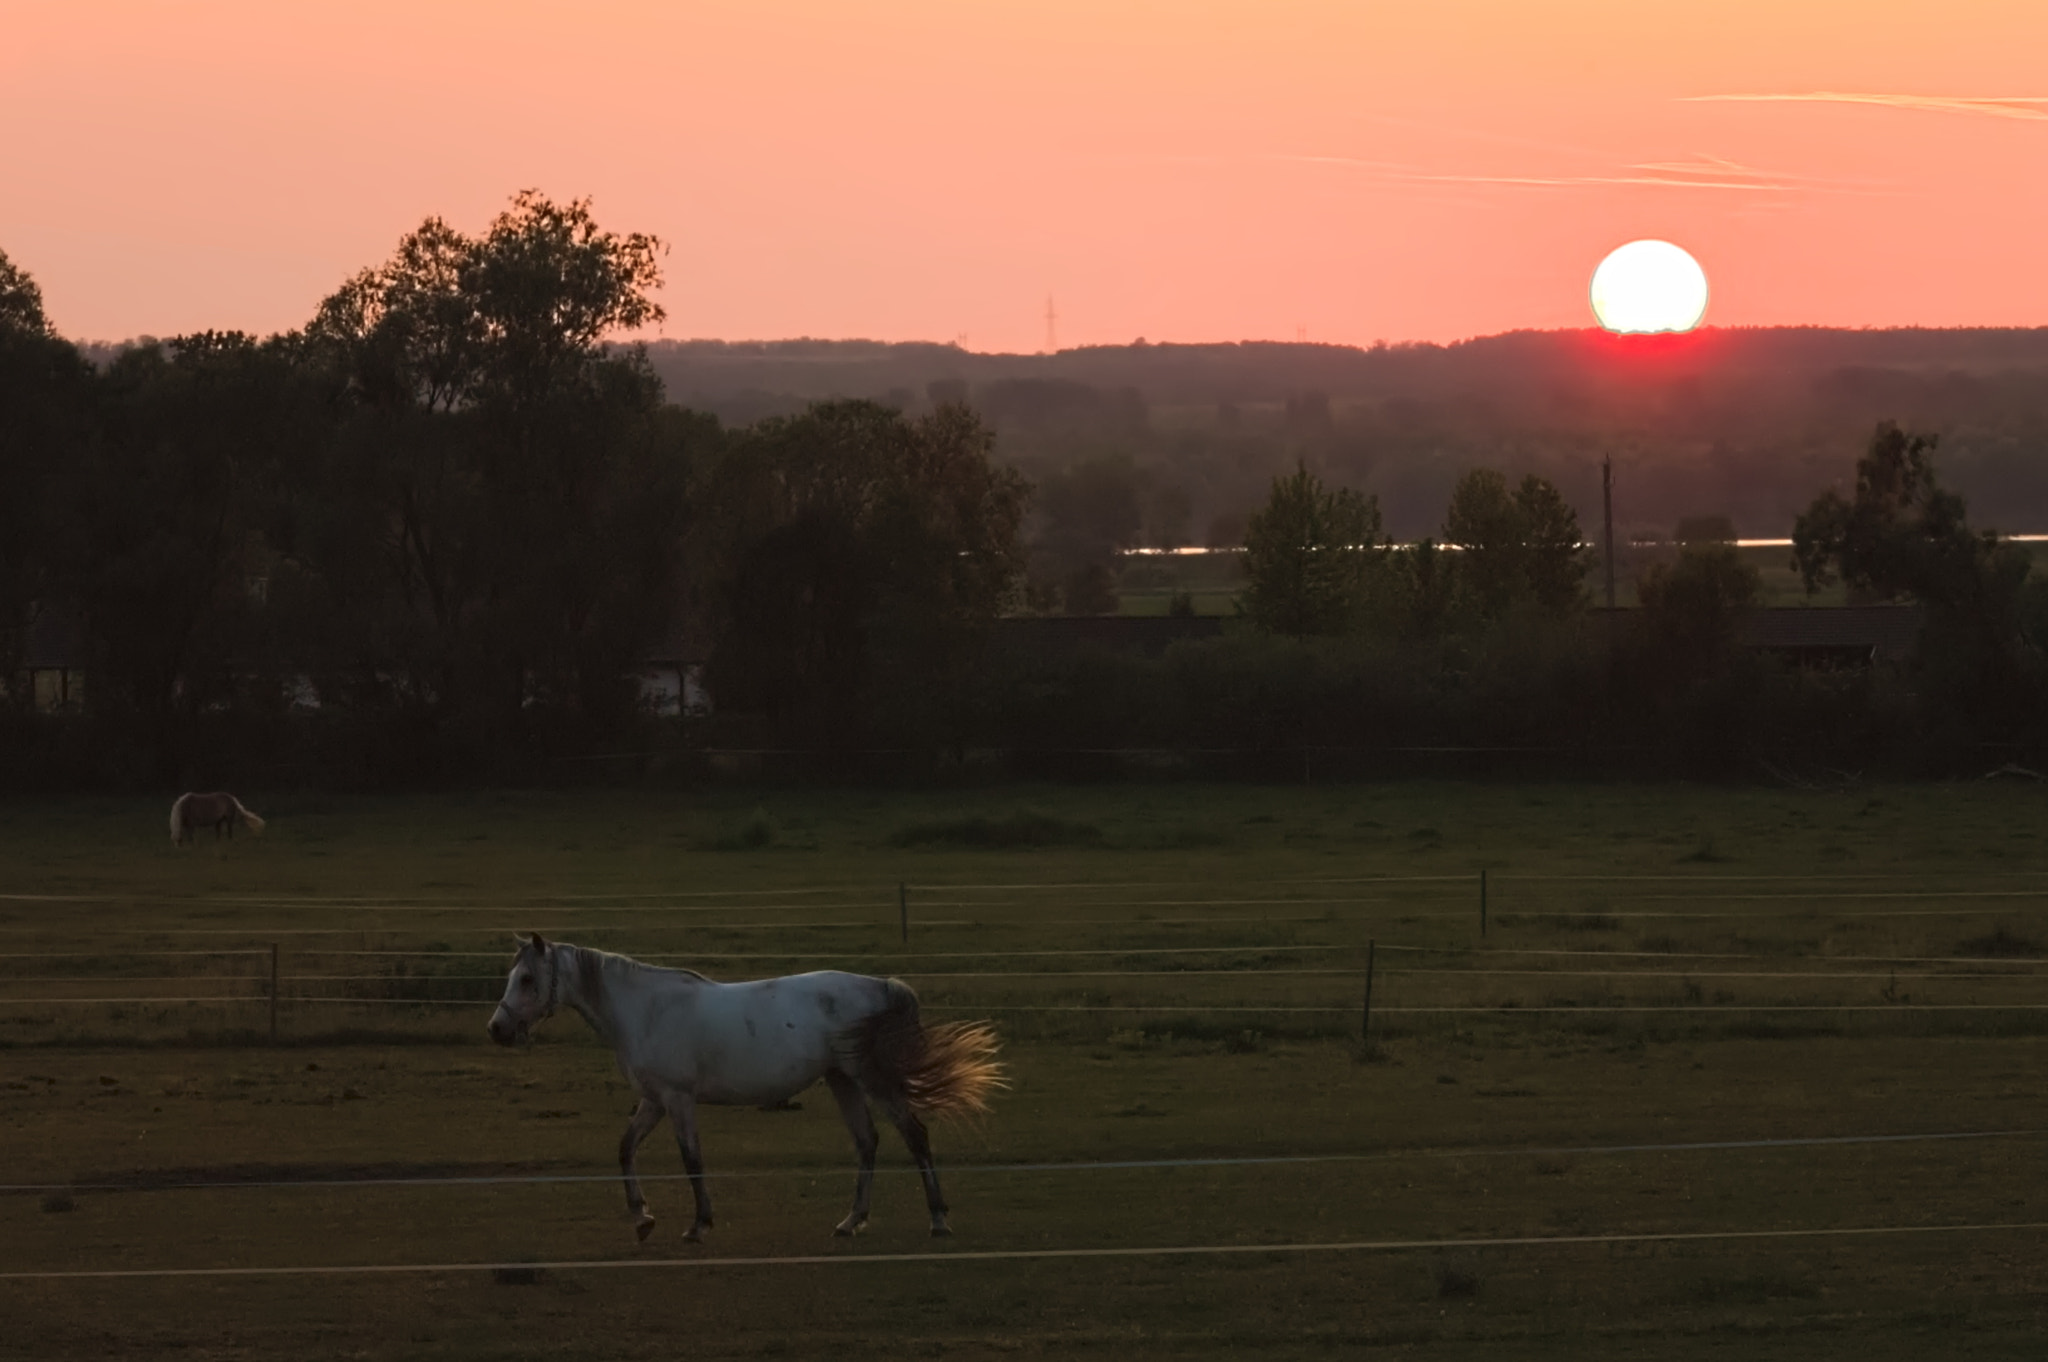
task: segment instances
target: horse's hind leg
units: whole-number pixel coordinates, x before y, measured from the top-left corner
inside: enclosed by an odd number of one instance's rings
[[[683,1237],[691,1242],[701,1241],[703,1231],[713,1226],[712,1202],[705,1181],[693,1095],[681,1094],[669,1101],[669,1113],[675,1128],[683,1160],[693,1193],[696,1219]]]
[[[836,1070],[829,1070],[825,1077],[856,1146],[859,1161],[853,1209],[835,1228],[835,1235],[850,1236],[859,1232],[869,1219],[870,1193],[879,1141],[875,1125],[862,1092],[855,1080]]]
[[[949,1211],[941,1190],[927,1130],[923,1122],[901,1100],[886,1104],[885,1110],[903,1138],[917,1165],[925,1192],[933,1236],[948,1236],[952,1233],[947,1218]]]
[[[638,1147],[659,1123],[664,1114],[662,1107],[650,1098],[643,1096],[632,1115],[628,1126],[620,1141],[619,1154],[629,1211],[635,1218],[635,1228],[638,1239],[644,1242],[653,1229],[655,1218],[648,1210],[636,1172],[636,1156]]]

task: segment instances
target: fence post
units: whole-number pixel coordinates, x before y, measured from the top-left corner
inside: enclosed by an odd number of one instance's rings
[[[1374,970],[1374,961],[1376,942],[1369,938],[1361,1031],[1361,1043],[1369,1043],[1369,1036]]]
[[[1486,869],[1482,868],[1480,876],[1480,924],[1482,937],[1486,936],[1487,932],[1488,906],[1488,879]]]
[[[901,940],[907,944],[908,934],[907,883],[899,881],[899,911]]]
[[[279,948],[277,943],[271,943],[269,950],[269,1040],[274,1046],[278,1037],[279,977]]]

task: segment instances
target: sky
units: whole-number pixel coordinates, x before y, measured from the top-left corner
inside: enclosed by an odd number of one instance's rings
[[[1043,350],[1051,299],[1056,345],[1259,339],[1371,344],[1589,325],[1586,282],[1606,251],[1636,237],[1663,237],[1693,252],[1711,279],[1708,325],[2048,325],[2048,10],[2043,0],[588,0],[578,2],[0,0],[0,249],[38,281],[59,330],[89,340],[229,327],[265,333],[303,325],[324,296],[431,214],[478,232],[518,189],[589,198],[602,225],[666,241],[663,337],[742,339],[797,337],[953,340],[975,350]]]

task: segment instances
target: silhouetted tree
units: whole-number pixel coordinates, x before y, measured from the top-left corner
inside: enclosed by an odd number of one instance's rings
[[[89,439],[94,374],[77,350],[51,333],[35,282],[0,253],[0,691],[17,704],[27,705],[31,697],[9,682],[15,677],[35,607],[58,608],[61,586],[53,577],[55,541],[49,500],[54,479]]]
[[[241,700],[261,708],[267,701],[242,690],[270,558],[261,531],[280,468],[320,422],[319,394],[299,379],[288,344],[235,333],[204,333],[125,351],[99,383],[95,434],[67,460],[52,497],[54,567],[65,597],[84,612],[91,643],[87,707],[131,740],[159,778],[175,778],[183,756],[181,735],[194,717],[215,705]]]
[[[305,482],[296,520],[305,526],[302,595],[328,622],[313,632],[355,646],[329,658],[383,703],[402,703],[463,724],[477,744],[494,742],[531,711],[618,724],[633,704],[623,673],[664,626],[673,603],[684,495],[692,460],[716,434],[665,409],[659,382],[639,355],[607,353],[606,335],[658,320],[659,241],[600,230],[585,200],[561,204],[528,190],[474,239],[433,218],[405,238],[389,262],[360,274],[323,303],[304,340],[309,358],[332,367],[357,401],[316,481]]]
[[[1756,569],[1743,561],[1733,544],[1711,542],[1688,545],[1674,563],[1652,563],[1639,579],[1640,632],[1650,666],[1665,679],[1673,681],[1707,675],[1721,669],[1734,652],[1740,620],[1761,598],[1761,578]]]
[[[1963,498],[1939,485],[1931,459],[1938,437],[1904,431],[1892,421],[1877,426],[1865,454],[1857,461],[1855,492],[1848,499],[1832,488],[1816,499],[1795,523],[1793,560],[1809,592],[1840,579],[1854,595],[1877,600],[1915,599],[1930,607],[1930,617],[1919,661],[1940,704],[1960,719],[1996,723],[2030,707],[2030,694],[2023,676],[2021,610],[2031,559],[2024,549],[1990,531],[1971,531]]]
[[[1457,571],[1481,613],[1492,618],[1524,599],[1552,612],[1565,612],[1582,604],[1582,583],[1589,563],[1574,512],[1548,480],[1529,474],[1511,492],[1502,473],[1484,468],[1469,471],[1455,486],[1446,515],[1442,539],[1461,550]]]
[[[954,679],[971,659],[979,629],[1010,604],[1023,565],[1019,530],[1029,491],[1021,476],[991,461],[992,436],[970,410],[948,405],[915,420],[867,401],[819,403],[799,416],[767,420],[740,435],[717,473],[710,559],[723,565],[721,627],[713,683],[723,705],[766,711],[802,735],[836,743],[859,739],[865,714],[889,708],[928,733],[948,723]]]
[[[33,335],[47,335],[51,329],[44,312],[40,289],[29,275],[13,264],[4,251],[0,251],[0,333],[25,333]]]
[[[1139,542],[1143,525],[1138,478],[1127,457],[1089,458],[1040,480],[1034,502],[1041,524],[1030,551],[1033,575],[1058,583],[1066,611],[1075,614],[1113,613],[1117,607],[1117,566],[1121,554]]]
[[[586,199],[559,205],[537,191],[521,191],[481,238],[469,238],[434,217],[401,241],[390,262],[358,274],[321,305],[307,336],[341,351],[359,391],[375,405],[406,404],[437,411],[492,400],[526,411],[581,376],[607,335],[661,321],[666,314],[650,295],[661,283],[659,239],[641,233],[620,236],[598,228]]]
[[[1330,489],[1303,466],[1291,476],[1275,479],[1266,505],[1250,519],[1244,538],[1248,584],[1242,598],[1244,612],[1263,631],[1299,637],[1340,633],[1359,625],[1367,602],[1370,578],[1379,558],[1383,537],[1377,499],[1348,488]]]
[[[1992,532],[1973,533],[1968,526],[1964,498],[1938,485],[1931,458],[1939,439],[1934,435],[1909,433],[1888,420],[1878,426],[1857,465],[1854,494],[1848,499],[1832,488],[1814,501],[1795,524],[1793,562],[1810,592],[1840,579],[1854,595],[1882,600],[1911,597],[1933,605],[1968,609],[2016,589],[2028,563],[2024,553]]]

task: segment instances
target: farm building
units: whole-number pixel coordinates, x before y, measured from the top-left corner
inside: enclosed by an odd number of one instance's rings
[[[0,678],[0,693],[25,695],[37,711],[47,713],[73,711],[83,706],[88,642],[83,618],[73,610],[48,606],[31,606],[27,624],[19,631],[19,664],[16,678]]]

